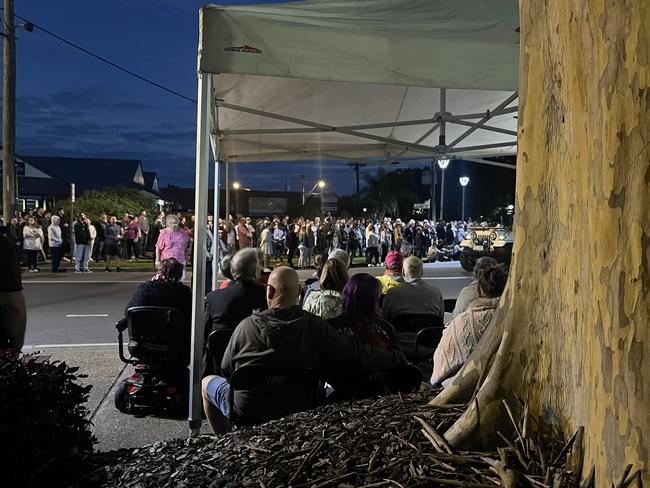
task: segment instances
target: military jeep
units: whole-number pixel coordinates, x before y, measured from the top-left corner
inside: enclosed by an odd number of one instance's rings
[[[494,258],[498,262],[510,265],[514,237],[511,229],[499,226],[493,227],[475,227],[469,228],[464,240],[460,244],[461,250],[459,259],[462,268],[468,271],[472,271],[477,260],[483,256],[489,256]]]

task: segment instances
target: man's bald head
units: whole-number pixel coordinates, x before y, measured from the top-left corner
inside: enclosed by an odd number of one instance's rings
[[[268,279],[267,296],[267,304],[269,308],[287,308],[297,304],[299,293],[299,278],[297,273],[293,268],[282,266],[273,270]]]

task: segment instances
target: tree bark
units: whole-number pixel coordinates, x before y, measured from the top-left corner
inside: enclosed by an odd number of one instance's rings
[[[567,438],[580,426],[584,426],[584,476],[594,465],[597,486],[610,486],[618,481],[627,464],[643,471],[643,481],[650,481],[648,470],[650,439],[650,143],[650,2],[646,0],[521,0],[520,5],[521,29],[519,123],[516,198],[515,242],[510,278],[494,322],[460,373],[432,403],[471,402],[464,416],[444,435],[453,446],[496,444],[495,432],[507,422],[501,398],[516,408],[525,403],[541,428],[559,428]]]

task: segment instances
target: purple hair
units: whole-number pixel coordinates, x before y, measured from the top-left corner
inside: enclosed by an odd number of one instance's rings
[[[347,317],[355,334],[364,339],[371,342],[374,335],[372,327],[380,317],[380,309],[379,302],[380,292],[378,279],[366,273],[359,273],[351,276],[343,290],[341,301],[343,314]]]

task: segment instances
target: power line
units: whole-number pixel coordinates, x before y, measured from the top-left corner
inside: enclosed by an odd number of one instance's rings
[[[196,104],[196,100],[186,96],[181,93],[176,91],[138,74],[105,58],[86,49],[81,46],[58,35],[41,26],[34,23],[16,14],[15,17],[25,22],[28,22],[36,28],[62,42],[96,59],[125,73],[142,81],[165,91],[171,94]]]

